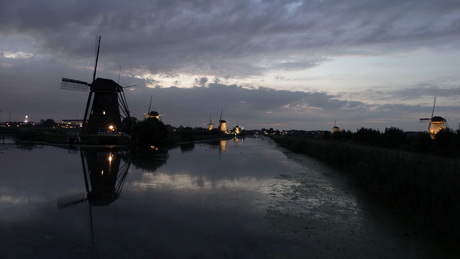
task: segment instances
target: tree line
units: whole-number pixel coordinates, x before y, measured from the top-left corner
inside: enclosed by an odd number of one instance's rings
[[[362,127],[355,132],[347,131],[343,130],[338,132],[323,134],[322,138],[325,140],[332,141],[346,142],[361,145],[378,147],[390,149],[395,149],[421,153],[437,155],[439,156],[457,158],[460,154],[460,130],[454,131],[450,129],[446,129],[439,132],[433,137],[427,132],[407,132],[395,127],[386,128],[383,132],[374,129]]]

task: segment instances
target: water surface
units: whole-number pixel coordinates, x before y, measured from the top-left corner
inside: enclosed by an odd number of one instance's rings
[[[112,258],[116,257],[203,258],[345,258],[428,258],[445,253],[441,248],[422,239],[411,226],[361,193],[340,173],[310,158],[294,154],[279,148],[268,138],[248,138],[183,145],[165,152],[139,152],[123,149],[68,148],[49,146],[21,146],[6,144],[0,146],[1,181],[0,186],[0,234],[1,256],[7,258],[81,257]]]

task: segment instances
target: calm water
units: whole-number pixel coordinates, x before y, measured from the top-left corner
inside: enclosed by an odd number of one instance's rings
[[[9,142],[0,146],[0,212],[0,258],[60,258],[64,257],[109,258],[295,258],[431,258],[446,252],[417,235],[414,229],[355,190],[340,173],[309,158],[293,154],[279,148],[269,139],[247,138],[245,139],[189,144],[161,153],[142,153],[119,149],[101,149],[89,148],[71,149],[49,146],[18,146]]]

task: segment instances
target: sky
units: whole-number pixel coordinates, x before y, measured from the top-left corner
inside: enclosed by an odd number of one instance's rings
[[[164,123],[176,126],[206,127],[210,120],[216,124],[221,116],[232,127],[237,125],[246,129],[272,128],[282,130],[331,130],[335,122],[341,129],[355,131],[362,127],[383,130],[392,126],[408,131],[424,131],[429,123],[418,118],[431,116],[435,96],[436,100],[435,114],[447,119],[449,127],[456,130],[460,124],[460,0],[387,0],[336,0],[272,0],[198,0],[194,1],[164,0],[103,0],[99,1],[3,0],[0,4],[0,121],[21,121],[28,115],[29,120],[37,122],[43,119],[83,119],[88,92],[60,90],[62,77],[91,82],[94,68],[97,36],[102,36],[97,76],[111,79],[123,86],[131,115],[139,119],[147,112],[152,98],[151,109],[160,112]]]

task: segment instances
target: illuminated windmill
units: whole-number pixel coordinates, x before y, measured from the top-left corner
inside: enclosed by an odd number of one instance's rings
[[[149,113],[145,113],[144,116],[145,119],[154,118],[158,120],[161,120],[161,116],[158,112],[154,111],[151,111],[152,96],[151,95],[150,102],[148,112]]]
[[[337,126],[336,125],[336,121],[335,119],[334,124],[332,131],[333,133],[337,133],[340,132],[340,128]]]
[[[62,78],[61,89],[83,91],[90,90],[85,110],[82,127],[82,134],[89,135],[118,134],[122,127],[121,123],[123,119],[130,117],[126,100],[122,86],[110,79],[100,78],[96,78],[96,74],[99,54],[101,37],[99,36],[97,40],[97,50],[96,59],[93,76],[93,81],[89,83],[83,81],[66,78]]]
[[[238,124],[238,120],[237,123],[237,124],[233,129],[233,133],[236,135],[241,134],[241,129]]]
[[[223,121],[222,118],[223,111],[221,111],[221,114],[219,120],[219,130],[222,132],[226,133],[227,131],[227,123],[224,119]]]
[[[439,116],[434,116],[435,107],[436,103],[436,96],[434,99],[434,103],[431,116],[430,118],[420,118],[420,121],[424,121],[426,120],[430,121],[428,127],[428,131],[432,139],[434,139],[436,134],[440,131],[445,129],[446,127],[446,121],[443,117]]]
[[[208,125],[208,130],[210,131],[214,129],[214,124],[212,123],[211,116],[210,117],[210,121]]]

